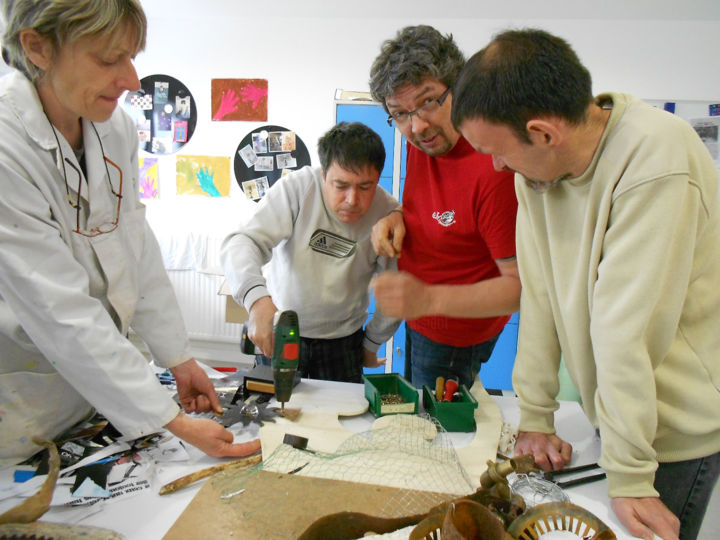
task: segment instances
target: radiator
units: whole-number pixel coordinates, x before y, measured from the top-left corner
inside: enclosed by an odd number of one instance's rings
[[[168,274],[177,296],[189,336],[193,340],[199,340],[215,342],[235,343],[239,344],[241,335],[242,325],[237,323],[228,323],[225,319],[225,296],[218,295],[218,290],[223,280],[223,276],[198,272],[194,270],[168,270]]]
[[[210,230],[198,229],[197,224],[189,224],[186,217],[190,211],[195,212],[202,201],[190,200],[194,197],[168,204],[147,204],[147,219],[158,241],[166,270],[175,292],[190,340],[191,353],[195,358],[210,361],[212,366],[224,363],[252,363],[253,358],[240,352],[242,324],[225,322],[226,297],[217,294],[223,279],[219,255],[223,239],[234,226],[228,224],[237,222],[237,205],[228,199],[221,207],[216,206],[223,201],[204,201],[212,204],[213,226]]]

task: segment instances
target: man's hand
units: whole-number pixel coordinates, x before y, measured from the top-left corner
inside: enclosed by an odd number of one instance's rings
[[[374,225],[371,235],[371,242],[376,253],[381,256],[392,257],[400,257],[403,240],[406,232],[402,211],[393,211],[385,217],[381,219]]]
[[[635,498],[618,497],[611,499],[611,507],[621,522],[633,536],[652,540],[655,534],[664,540],[679,540],[680,521],[665,505],[658,497]]]
[[[213,385],[206,373],[197,363],[194,359],[191,359],[170,369],[177,383],[177,387],[178,397],[183,408],[187,412],[206,412],[211,410],[218,414],[222,414],[223,410],[216,393]]]
[[[386,358],[378,358],[377,353],[364,349],[363,353],[364,355],[363,367],[374,368],[384,366],[386,362]]]
[[[412,275],[406,272],[387,271],[380,274],[371,280],[370,287],[375,297],[377,307],[388,317],[411,320],[431,314],[431,299],[429,287],[424,283]]]
[[[571,462],[572,448],[570,444],[553,434],[549,434],[536,432],[526,432],[520,431],[515,444],[514,452],[515,456],[527,454],[532,454],[538,467],[545,471],[560,470]]]
[[[249,314],[248,332],[248,336],[255,346],[260,349],[265,356],[271,357],[273,353],[274,341],[273,329],[274,315],[278,310],[270,296],[266,296],[259,299],[252,304]]]
[[[212,457],[242,457],[250,455],[258,451],[261,445],[259,439],[233,445],[233,434],[218,423],[210,419],[204,418],[191,418],[181,412],[165,426],[168,430],[181,439],[191,444]]]

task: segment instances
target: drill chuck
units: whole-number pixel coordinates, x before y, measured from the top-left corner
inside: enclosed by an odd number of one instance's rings
[[[283,403],[289,401],[292,393],[296,371],[296,369],[273,369],[273,376],[275,395],[277,401]]]

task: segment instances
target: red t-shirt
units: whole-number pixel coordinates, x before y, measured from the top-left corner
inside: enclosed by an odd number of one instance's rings
[[[462,136],[451,151],[439,157],[431,157],[408,143],[407,172],[403,193],[403,212],[407,231],[398,263],[400,269],[411,273],[426,283],[461,284],[474,283],[501,275],[494,260],[515,256],[515,225],[517,205],[512,172],[497,172],[493,167],[490,155],[477,153]],[[439,317],[433,316],[407,321],[411,328],[439,343],[462,347],[481,343],[499,333],[510,316],[479,319]]]

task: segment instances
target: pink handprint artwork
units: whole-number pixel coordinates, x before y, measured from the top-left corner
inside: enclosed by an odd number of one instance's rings
[[[139,158],[139,186],[140,198],[145,199],[154,199],[158,198],[158,162],[157,158]]]
[[[217,121],[222,120],[227,115],[236,111],[237,111],[237,103],[240,99],[236,95],[234,90],[230,89],[222,92],[220,105],[217,111],[213,116],[213,120]]]
[[[268,88],[262,88],[258,87],[253,84],[249,84],[241,90],[243,102],[251,102],[253,109],[257,109],[258,105],[263,98],[267,96],[268,92]]]
[[[267,121],[268,83],[267,79],[211,79],[212,120],[217,121]]]

